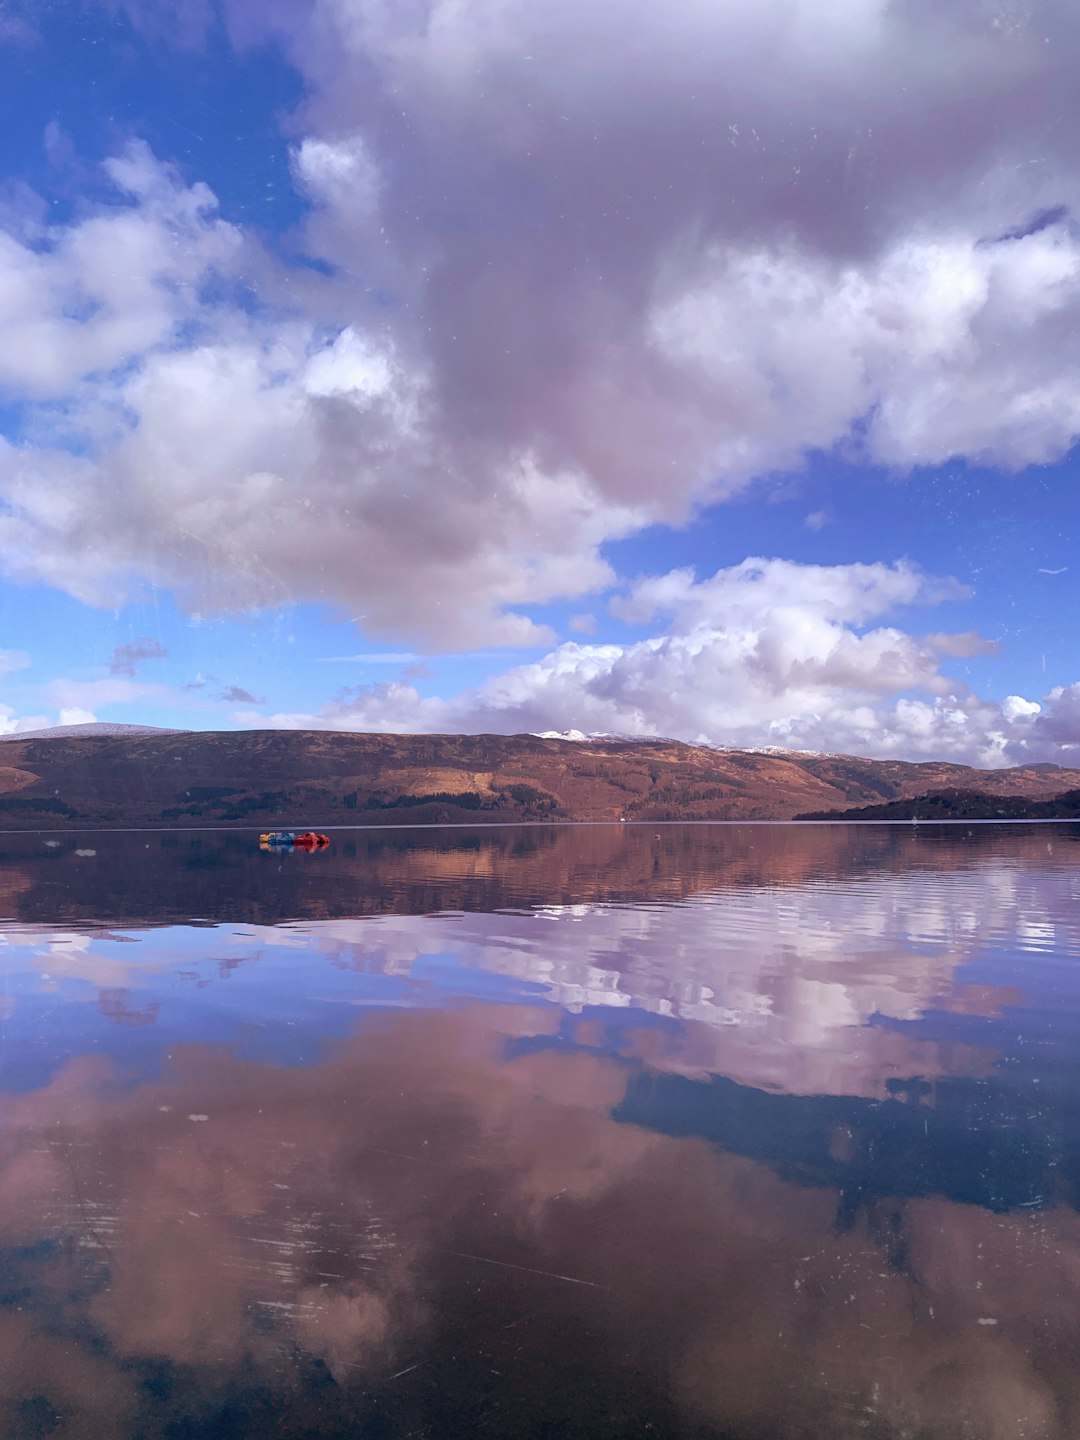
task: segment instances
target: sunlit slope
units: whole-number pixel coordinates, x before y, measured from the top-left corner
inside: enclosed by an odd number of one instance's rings
[[[149,825],[419,823],[543,820],[786,819],[809,812],[842,811],[946,789],[1043,799],[1080,786],[1080,771],[1041,766],[989,771],[942,763],[913,764],[851,757],[714,750],[667,741],[564,740],[525,736],[404,736],[292,731],[244,731],[7,740],[0,752],[0,828]]]

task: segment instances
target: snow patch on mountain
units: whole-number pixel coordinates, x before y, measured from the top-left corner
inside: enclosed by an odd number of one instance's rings
[[[738,754],[758,754],[785,757],[792,756],[826,758],[835,752],[792,748],[780,746],[733,746],[706,740],[689,741],[654,735],[637,735],[614,732],[582,732],[576,728],[561,731],[530,732],[534,737],[572,742],[585,742],[598,741],[634,744],[683,744],[691,747]]]
[[[56,726],[27,731],[6,733],[0,736],[0,741],[15,741],[45,739],[93,738],[136,738],[140,736],[150,736],[189,733],[175,728],[108,722],[93,722],[61,726]]]

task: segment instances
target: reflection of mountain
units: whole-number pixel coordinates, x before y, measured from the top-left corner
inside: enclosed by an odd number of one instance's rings
[[[623,1062],[549,1048],[548,1011],[497,1006],[444,1014],[386,1013],[321,1064],[286,1069],[179,1046],[159,1080],[132,1087],[98,1057],[79,1060],[46,1089],[4,1102],[0,1173],[0,1253],[9,1303],[1,1312],[0,1428],[11,1437],[337,1437],[573,1437],[614,1440],[659,1433],[675,1440],[892,1440],[903,1435],[928,1440],[1069,1440],[1080,1431],[1079,1317],[1074,1284],[1080,1269],[1080,1217],[1067,1208],[1002,1215],[936,1198],[904,1200],[879,1191],[842,1194],[844,1125],[828,1139],[834,1170],[801,1185],[743,1157],[612,1119],[627,1090]]]
[[[644,900],[675,901],[718,887],[782,887],[913,871],[967,871],[984,862],[1022,868],[1063,863],[1079,853],[1080,827],[1030,827],[664,826],[658,831],[644,827],[596,825],[338,832],[332,850],[315,856],[258,854],[252,837],[221,833],[95,834],[90,844],[74,836],[0,836],[0,895],[7,893],[10,918],[29,924],[119,926],[204,919],[272,923],[287,918],[320,919],[380,913],[424,914],[440,910],[491,911],[506,907]]]
[[[991,794],[1048,797],[1080,785],[1080,773],[1043,764],[992,772],[944,762],[909,763],[847,756],[712,750],[669,741],[555,740],[529,735],[369,735],[287,730],[36,739],[8,738],[0,748],[0,815],[7,827],[183,825],[375,823],[541,820],[784,819],[809,811],[841,810],[950,787],[977,789]]]
[[[122,988],[105,988],[99,991],[98,1006],[101,1013],[119,1024],[132,1027],[140,1027],[152,1025],[157,1018],[160,1008],[160,1002],[155,1001],[140,1007],[133,1007],[130,1003],[127,991]]]

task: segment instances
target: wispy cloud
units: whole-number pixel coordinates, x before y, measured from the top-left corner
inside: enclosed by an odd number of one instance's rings
[[[315,657],[319,663],[351,663],[401,665],[414,663],[424,658],[416,652],[407,651],[403,652],[370,652],[348,655]]]

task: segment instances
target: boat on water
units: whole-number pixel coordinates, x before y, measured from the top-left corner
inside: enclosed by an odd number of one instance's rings
[[[285,831],[263,832],[260,836],[260,848],[264,850],[292,850],[297,849],[307,851],[323,850],[329,847],[330,839],[325,833],[310,831],[301,832]]]

